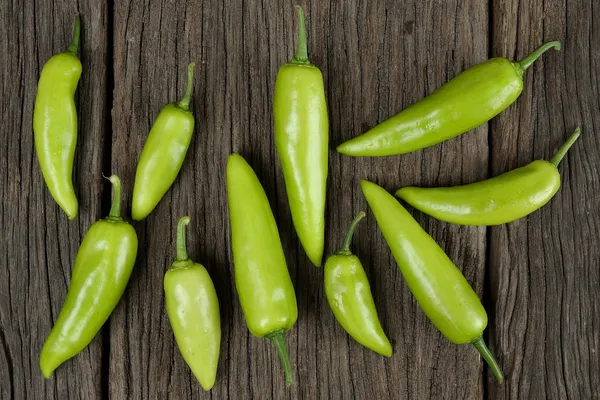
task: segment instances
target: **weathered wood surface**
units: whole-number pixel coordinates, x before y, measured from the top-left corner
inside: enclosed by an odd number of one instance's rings
[[[494,54],[521,56],[542,41],[560,39],[565,43],[561,52],[550,53],[526,73],[523,95],[517,103],[491,123],[491,175],[497,174],[539,158],[549,158],[578,124],[584,129],[581,138],[561,164],[562,188],[548,205],[525,219],[490,229],[490,254],[488,266],[491,328],[488,333],[507,376],[508,384],[500,387],[489,382],[490,397],[502,399],[584,399],[599,398],[600,366],[600,191],[600,100],[600,46],[600,5],[594,0],[565,1],[561,0],[535,1],[495,2],[493,7],[492,50]]]
[[[2,226],[0,243],[0,399],[43,399],[100,398],[102,391],[102,379],[105,360],[102,333],[76,358],[64,366],[53,379],[45,381],[39,370],[39,353],[63,303],[70,279],[72,267],[81,239],[91,224],[102,215],[103,161],[103,143],[111,138],[106,136],[108,54],[107,49],[108,17],[106,5],[99,2],[87,2],[42,0],[0,1],[0,40],[2,52],[0,80],[3,94],[0,116],[2,135],[0,142],[0,219]],[[83,27],[80,52],[84,71],[76,98],[79,115],[79,132],[74,175],[74,183],[80,204],[79,217],[71,223],[54,202],[45,186],[34,150],[32,127],[33,112],[38,76],[44,64],[53,54],[66,50],[72,35],[73,17],[78,11],[81,15]]]
[[[577,399],[598,398],[600,323],[600,182],[600,141],[596,132],[600,127],[600,51],[600,14],[595,0],[506,1],[390,1],[300,2],[306,11],[310,59],[323,70],[329,108],[332,147],[417,101],[466,68],[491,56],[522,57],[544,40],[564,40],[563,52],[550,52],[525,74],[525,90],[516,104],[486,126],[432,148],[399,157],[353,159],[330,152],[326,253],[338,247],[353,215],[368,208],[357,183],[364,177],[392,190],[406,184],[434,186],[473,182],[551,155],[577,124],[583,126],[583,136],[560,166],[564,185],[549,205],[527,218],[495,229],[458,227],[415,213],[416,217],[456,262],[484,300],[491,321],[486,336],[505,371],[507,382],[498,387],[473,348],[452,345],[428,322],[409,292],[371,215],[360,227],[354,241],[355,251],[364,262],[383,325],[394,345],[394,356],[386,360],[354,343],[335,321],[323,294],[321,269],[312,268],[293,232],[281,172],[273,146],[272,95],[277,68],[292,56],[296,40],[294,1],[244,2],[229,0],[171,3],[154,0],[112,2],[107,5],[43,0],[0,1],[0,42],[5,53],[0,78],[5,98],[0,111],[4,135],[0,147],[0,217],[4,230],[0,246],[0,398],[106,398],[119,399],[198,398],[239,399],[396,398],[477,399],[486,398]],[[138,261],[127,290],[115,313],[93,344],[44,382],[38,367],[39,351],[63,302],[78,244],[91,223],[108,211],[109,197],[100,173],[119,173],[124,184],[124,212],[128,214],[136,163],[148,131],[161,106],[182,96],[187,63],[198,62],[192,107],[198,124],[180,177],[148,220],[135,224],[140,240]],[[299,321],[287,337],[294,369],[295,386],[286,390],[277,356],[267,341],[251,337],[246,328],[234,287],[226,203],[224,163],[231,152],[241,153],[255,169],[266,190],[276,216],[298,299]],[[69,223],[47,193],[35,156],[31,127],[36,84],[42,64],[55,52],[63,50],[71,36],[71,18],[78,11],[83,19],[82,57],[84,71],[77,96],[80,130],[75,181],[81,204],[80,218]],[[164,308],[162,277],[174,254],[174,228],[178,217],[190,214],[189,255],[206,265],[217,287],[222,312],[223,342],[217,383],[212,391],[204,394],[177,351]]]

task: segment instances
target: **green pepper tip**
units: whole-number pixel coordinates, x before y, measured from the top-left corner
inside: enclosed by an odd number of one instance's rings
[[[186,228],[190,221],[190,216],[184,216],[179,219],[177,226],[176,249],[176,262],[183,261],[187,261],[189,258],[187,253],[186,232]]]
[[[116,174],[113,174],[108,177],[105,177],[112,183],[120,183],[120,179],[119,178]]]
[[[297,64],[305,64],[309,63],[308,56],[307,43],[304,14],[302,7],[296,4],[296,8],[298,13],[298,41],[295,55],[293,59],[292,58],[292,63]]]
[[[194,75],[196,65],[197,64],[193,61],[188,64],[188,79],[189,81],[191,76],[192,78]]]
[[[73,208],[69,208],[65,207],[64,210],[69,220],[75,220],[78,214],[78,205],[76,202],[75,205]]]
[[[110,219],[121,220],[120,211],[120,203],[121,185],[121,181],[117,175],[114,174],[109,177],[103,176],[103,177],[111,182],[113,190],[111,205],[111,209],[110,209],[108,218]]]
[[[227,161],[227,166],[229,167],[231,164],[236,162],[236,160],[239,160],[244,158],[240,155],[236,153],[232,153],[228,156]]]
[[[516,63],[516,64],[520,69],[521,74],[535,62],[541,55],[545,53],[548,49],[553,48],[556,50],[561,50],[561,41],[551,41],[545,43],[540,46],[527,56],[521,60]]]
[[[577,127],[573,133],[564,143],[555,154],[550,161],[555,167],[559,167],[558,166],[566,154],[573,145],[578,139],[581,133],[580,127]]]
[[[78,55],[78,51],[80,35],[80,27],[81,23],[79,14],[76,14],[76,15],[74,19],[74,24],[72,40],[67,50],[67,52],[72,54],[77,57]]]
[[[342,255],[351,255],[350,247],[353,235],[359,223],[366,215],[365,211],[360,211],[358,215],[354,219],[351,224],[347,232],[342,246],[335,254]]]
[[[47,356],[47,353],[46,355],[43,347],[42,349],[42,353],[40,357],[40,362],[39,364],[42,375],[45,379],[49,379],[52,375],[56,368],[56,366],[52,365],[51,361],[53,361],[51,357]]]
[[[471,343],[483,357],[489,367],[492,371],[496,378],[498,383],[501,384],[504,382],[504,377],[500,368],[491,352],[487,346],[482,336],[480,336],[471,342]]]
[[[193,85],[195,68],[196,64],[195,62],[191,62],[188,66],[187,76],[187,80],[186,89],[184,95],[180,101],[176,103],[177,107],[185,111],[189,111],[189,105],[193,89]]]
[[[291,365],[288,351],[287,346],[285,340],[285,336],[283,331],[277,331],[267,335],[267,337],[276,349],[280,357],[284,372],[286,384],[289,388],[293,383],[293,379],[291,369]]]
[[[363,191],[370,185],[375,185],[371,182],[367,180],[363,179],[361,181],[360,179],[360,184],[361,188]]]
[[[322,254],[318,255],[312,255],[312,256],[307,253],[307,255],[310,261],[316,268],[320,268],[322,265]]]

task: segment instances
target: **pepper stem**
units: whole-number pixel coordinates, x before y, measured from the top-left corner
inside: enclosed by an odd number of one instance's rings
[[[305,26],[304,13],[302,7],[296,6],[298,13],[298,41],[295,55],[292,61],[292,63],[304,64],[309,62],[308,58],[307,43]]]
[[[353,236],[354,233],[359,223],[366,215],[365,211],[361,211],[354,219],[351,224],[347,232],[342,246],[337,252],[337,254],[351,254],[350,248]]]
[[[553,47],[556,51],[561,49],[561,41],[552,41],[550,42],[546,42],[536,49],[530,54],[521,60],[516,63],[521,67],[524,72],[528,68],[544,53],[549,49]]]
[[[285,340],[285,336],[282,331],[278,331],[267,335],[267,337],[276,349],[279,355],[283,368],[285,377],[286,385],[291,386],[293,382],[291,367],[287,346]]]
[[[557,167],[564,157],[568,151],[577,140],[579,138],[581,131],[580,127],[577,127],[575,131],[559,149],[555,154],[550,161],[553,164]]]
[[[121,220],[120,211],[120,202],[121,188],[121,184],[120,180],[118,176],[113,174],[107,179],[111,182],[113,191],[112,196],[112,200],[108,218],[115,219]]]
[[[78,55],[78,51],[80,35],[80,16],[76,14],[74,21],[74,27],[72,40],[67,50],[70,53],[77,57]]]
[[[188,260],[188,256],[186,247],[186,227],[190,221],[190,216],[183,216],[179,221],[177,227],[176,250],[176,261],[184,261]]]
[[[485,343],[482,336],[481,336],[470,343],[477,349],[477,350],[482,356],[485,360],[487,364],[494,374],[497,380],[500,384],[504,382],[504,378],[501,370],[492,354]]]
[[[177,103],[177,107],[186,111],[190,110],[189,109],[189,105],[193,89],[194,72],[195,68],[195,63],[191,62],[188,66],[187,81],[186,90],[182,99]]]

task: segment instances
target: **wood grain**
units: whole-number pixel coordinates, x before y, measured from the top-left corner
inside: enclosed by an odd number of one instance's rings
[[[461,7],[459,2],[411,2],[403,4],[370,2],[355,4],[346,8],[333,7],[328,14],[335,18],[329,22],[328,97],[330,105],[332,143],[338,143],[362,132],[430,93],[466,67],[484,59],[487,52],[487,42],[483,40],[487,27],[487,9],[483,7]],[[331,360],[340,368],[331,370],[328,377],[332,383],[341,380],[340,387],[332,387],[327,396],[334,397],[343,390],[346,398],[395,398],[480,398],[482,394],[481,364],[471,348],[452,345],[430,324],[410,294],[373,218],[371,214],[358,231],[355,247],[366,268],[383,324],[393,343],[395,356],[384,362],[348,339],[347,346],[338,345],[345,334],[333,319],[325,303],[323,312],[329,319],[323,334],[329,336]],[[348,158],[332,153],[329,201],[329,234],[334,246],[339,246],[342,236],[353,216],[367,206],[358,185],[360,179],[372,180],[391,191],[408,184],[432,185],[468,182],[485,177],[487,161],[486,127],[442,145],[404,156],[381,158]],[[485,254],[485,230],[450,226],[417,214],[418,219],[463,270],[478,291],[482,291]],[[422,15],[432,16],[423,20]]]
[[[490,229],[447,224],[410,210],[446,251],[484,299],[491,324],[485,334],[506,375],[507,382],[499,387],[473,348],[450,344],[428,321],[410,293],[371,214],[359,227],[352,246],[366,268],[382,323],[394,347],[394,356],[387,360],[355,343],[336,322],[324,297],[322,270],[311,266],[293,230],[282,176],[273,141],[272,96],[277,69],[293,56],[296,40],[296,3],[289,0],[245,2],[222,0],[167,2],[156,0],[108,2],[33,0],[0,1],[0,86],[5,94],[0,113],[4,128],[0,148],[0,220],[4,229],[0,249],[0,399],[44,398],[121,399],[207,398],[224,399],[399,399],[598,399],[600,324],[600,171],[600,99],[600,7],[592,0],[474,1],[392,0],[300,1],[306,12],[310,60],[323,71],[330,118],[330,161],[326,230],[326,254],[336,250],[355,213],[368,209],[358,183],[366,178],[392,191],[403,185],[437,186],[473,182],[552,155],[577,125],[582,125],[583,135],[561,165],[562,187],[550,204],[523,220]],[[81,354],[64,364],[49,381],[43,380],[38,368],[39,351],[64,301],[78,245],[89,226],[109,209],[108,185],[100,174],[118,173],[124,186],[123,212],[128,217],[136,164],[148,132],[161,107],[182,97],[188,62],[197,61],[193,107],[197,128],[179,178],[153,213],[143,222],[134,224],[140,239],[138,260],[126,293],[104,330]],[[525,74],[525,90],[517,102],[488,125],[431,148],[398,157],[354,158],[337,155],[334,146],[413,104],[468,67],[493,56],[522,57],[545,40],[564,40],[562,52],[550,51]],[[248,334],[234,286],[225,182],[225,162],[231,152],[241,153],[255,169],[271,201],[297,295],[300,319],[287,336],[296,384],[287,390],[276,352],[267,341]],[[68,45],[74,14],[81,13],[83,23],[81,55],[84,71],[76,97],[80,120],[74,183],[80,200],[80,217],[70,223],[46,190],[35,156],[31,126],[37,79],[45,60]],[[208,267],[220,299],[223,338],[217,383],[211,392],[203,392],[178,352],[166,314],[162,284],[164,273],[174,257],[175,224],[181,215],[191,215],[188,242],[190,256]]]
[[[600,57],[597,42],[600,37],[599,10],[597,2],[583,0],[570,2],[552,0],[524,2],[495,2],[493,12],[493,51],[495,55],[521,58],[545,40],[563,40],[563,49],[559,52],[550,52],[525,73],[525,89],[519,101],[492,123],[492,174],[498,174],[541,158],[549,159],[576,126],[581,125],[583,134],[559,167],[562,178],[562,188],[549,204],[527,218],[491,230],[489,284],[495,317],[490,331],[494,346],[506,373],[507,384],[500,387],[490,382],[490,397],[506,399],[599,399],[600,363],[598,352],[600,341],[599,311],[600,255],[598,240],[600,233],[600,174],[597,167],[600,156],[600,111],[598,77],[600,73]]]
[[[395,346],[396,355],[388,361],[354,343],[339,327],[329,309],[322,288],[322,270],[311,267],[293,232],[281,173],[272,141],[272,94],[277,68],[291,58],[297,36],[293,2],[251,3],[204,1],[198,6],[165,7],[155,0],[144,3],[118,2],[115,12],[115,99],[113,110],[113,172],[122,175],[126,193],[130,193],[135,171],[135,163],[154,118],[163,105],[180,97],[185,83],[185,65],[193,59],[200,60],[193,106],[197,119],[196,133],[180,177],[153,214],[137,227],[142,245],[138,264],[124,300],[110,322],[110,393],[113,398],[199,397],[236,398],[364,398],[371,395],[387,398],[401,392],[410,397],[479,398],[483,395],[482,365],[474,349],[450,345],[430,324],[409,294],[372,218],[360,228],[355,245],[367,268],[382,320]],[[464,68],[487,58],[487,7],[479,6],[464,7],[455,1],[441,7],[435,2],[410,2],[401,7],[391,2],[349,2],[342,3],[305,3],[310,57],[324,72],[330,112],[332,145],[343,141],[428,94]],[[230,253],[224,177],[225,160],[232,151],[242,154],[255,169],[267,192],[278,220],[290,270],[297,292],[300,320],[287,337],[297,385],[286,391],[277,355],[267,341],[252,337],[247,331],[233,286],[233,267]],[[367,206],[358,189],[359,178],[369,178],[391,189],[413,182],[428,185],[468,182],[487,176],[487,141],[486,126],[471,134],[434,148],[403,157],[380,159],[354,159],[331,153],[327,229],[327,252],[335,250],[354,214]],[[164,309],[162,277],[173,256],[175,223],[182,214],[192,215],[190,253],[207,267],[214,279],[220,298],[223,321],[223,348],[218,380],[214,389],[203,397],[175,347]],[[485,256],[485,229],[452,227],[418,216],[428,230],[436,237],[482,294]],[[431,20],[420,20],[421,13],[432,16]]]
[[[89,226],[101,215],[102,166],[106,99],[107,49],[107,10],[104,4],[36,0],[5,2],[0,3],[0,39],[3,51],[1,82],[4,97],[0,115],[3,126],[0,147],[0,195],[2,199],[0,214],[3,230],[0,240],[0,383],[0,399],[43,398],[67,399],[74,398],[98,398],[102,391],[101,371],[103,355],[100,335],[79,355],[59,368],[51,379],[44,381],[38,366],[41,347],[53,324],[65,298],[76,253],[81,239]],[[76,100],[79,117],[79,132],[74,171],[74,183],[80,204],[79,217],[71,223],[53,200],[44,183],[34,150],[32,120],[37,82],[43,64],[55,53],[65,51],[71,39],[73,19],[78,12],[82,18],[81,58],[83,69]]]

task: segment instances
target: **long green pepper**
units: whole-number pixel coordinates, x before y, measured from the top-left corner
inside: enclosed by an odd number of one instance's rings
[[[496,361],[484,342],[482,335],[487,325],[488,320],[486,312],[477,295],[460,271],[439,246],[393,196],[376,184],[363,180],[361,184],[362,190],[390,249],[410,290],[424,312],[435,326],[452,342],[458,344],[470,343],[479,351],[500,383],[505,380]]]
[[[554,41],[544,44],[520,61],[514,62],[504,58],[494,58],[469,68],[441,87],[437,91],[362,134],[341,144],[336,150],[340,153],[353,156],[386,156],[406,153],[434,145],[462,134],[488,121],[512,104],[520,95],[523,89],[523,74],[545,51],[551,48],[560,49],[562,43]]]
[[[279,69],[275,85],[274,102],[275,143],[283,171],[287,194],[293,222],[298,237],[310,261],[316,266],[321,266],[324,247],[326,184],[328,172],[328,117],[323,78],[320,70],[308,60],[303,10],[298,6],[298,43],[295,57]]]
[[[298,314],[295,292],[289,273],[275,220],[265,193],[260,182],[251,167],[240,155],[231,154],[227,164],[227,186],[232,247],[235,270],[235,283],[240,302],[248,328],[253,335],[260,338],[268,338],[276,348],[281,358],[287,385],[292,385],[292,371],[284,335],[295,324]]]
[[[40,357],[40,367],[44,377],[49,378],[57,367],[83,350],[92,340],[109,317],[121,298],[128,282],[136,260],[138,241],[134,228],[120,217],[120,180],[115,174],[109,178],[113,186],[112,205],[108,217],[94,223],[84,237],[77,254],[67,295],[56,322],[43,346]]]
[[[76,15],[72,41],[67,50],[50,58],[43,67],[38,84],[33,117],[33,126],[35,146],[39,165],[46,184],[53,198],[71,220],[77,216],[78,210],[78,203],[72,181],[72,174],[74,157],[77,140],[77,113],[74,101],[74,97],[82,70],[82,66],[78,56],[78,51],[80,32],[80,18]]]
[[[407,187],[398,190],[395,195],[421,211],[441,220],[457,224],[468,225],[483,225],[488,226],[508,223],[528,215],[545,205],[556,194],[560,187],[560,174],[558,170],[558,165],[571,147],[581,135],[578,127],[550,161],[542,160],[536,160],[527,165],[486,180],[466,185],[451,187],[429,188]]]

